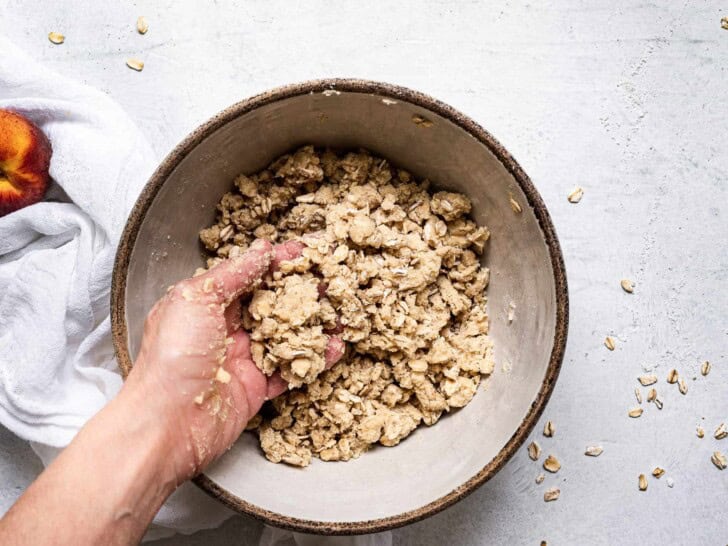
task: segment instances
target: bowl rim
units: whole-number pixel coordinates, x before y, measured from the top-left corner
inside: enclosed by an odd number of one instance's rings
[[[332,91],[372,94],[386,98],[405,101],[437,114],[463,129],[489,149],[515,179],[533,210],[543,234],[549,253],[555,285],[556,317],[553,349],[540,389],[520,425],[494,458],[472,477],[448,493],[421,507],[389,517],[360,521],[329,522],[295,518],[264,509],[240,498],[225,489],[203,473],[192,480],[196,485],[234,511],[246,514],[274,526],[295,531],[329,535],[366,534],[389,530],[422,520],[441,511],[467,496],[495,475],[523,444],[541,416],[554,388],[562,363],[567,341],[569,306],[565,265],[556,232],[544,202],[529,177],[508,151],[487,131],[472,119],[444,103],[425,94],[398,85],[361,79],[335,78],[314,80],[274,88],[229,106],[195,129],[166,156],[142,190],[130,214],[121,236],[113,269],[111,292],[111,316],[112,338],[118,362],[125,380],[132,366],[128,348],[125,309],[126,280],[131,254],[143,220],[156,195],[170,175],[189,152],[210,135],[236,118],[268,104],[305,94]]]

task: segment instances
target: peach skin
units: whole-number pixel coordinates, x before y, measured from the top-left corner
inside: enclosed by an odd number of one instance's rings
[[[49,174],[49,165],[52,152],[51,144],[41,130],[32,122],[16,112],[0,109],[0,217],[41,200],[48,186]]]

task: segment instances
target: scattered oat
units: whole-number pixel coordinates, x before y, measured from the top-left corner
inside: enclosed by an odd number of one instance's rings
[[[641,407],[637,407],[632,409],[628,412],[629,417],[636,418],[640,417],[643,413],[643,409]]]
[[[538,475],[535,480],[536,484],[541,484],[545,479],[545,475],[542,473]]]
[[[642,404],[642,400],[643,401],[641,392],[639,388],[635,388],[635,396],[639,404]]]
[[[548,489],[544,494],[544,500],[545,502],[549,502],[554,501],[558,499],[560,495],[560,489],[555,487]]]
[[[679,392],[684,395],[688,393],[688,388],[687,384],[683,378],[679,378],[678,384]]]
[[[629,293],[633,293],[635,285],[636,284],[632,281],[627,279],[622,279],[620,282],[621,286],[625,292]]]
[[[673,478],[669,477],[666,479],[666,483],[668,487],[673,488],[674,484],[674,482]]]
[[[643,375],[638,377],[638,381],[643,385],[641,386],[649,386],[654,384],[657,383],[658,379],[656,375]]]
[[[143,70],[144,66],[144,62],[140,60],[132,58],[128,59],[127,58],[126,64],[128,67],[136,71],[140,72]]]
[[[543,468],[551,473],[555,473],[559,471],[561,467],[560,463],[556,457],[550,454],[546,459],[543,464]]]
[[[535,461],[539,458],[541,453],[541,449],[538,443],[534,441],[533,441],[529,444],[528,449],[528,454],[531,459]]]
[[[579,203],[583,196],[584,192],[583,188],[576,186],[572,191],[567,197],[568,201],[573,204]]]
[[[721,423],[717,428],[714,433],[714,437],[719,440],[728,437],[728,430],[725,424],[726,423]]]
[[[413,115],[412,120],[412,122],[419,126],[419,127],[426,128],[432,127],[434,124],[432,121],[426,118],[419,115]]]
[[[701,368],[701,374],[706,377],[709,373],[711,369],[711,365],[709,361],[706,361],[702,363]]]
[[[136,27],[139,34],[146,34],[149,28],[148,22],[146,18],[147,17],[141,16],[137,19]]]
[[[519,203],[513,198],[512,194],[509,198],[509,202],[513,212],[518,214],[522,212],[522,209]]]
[[[655,398],[654,402],[656,407],[659,409],[657,410],[662,410],[663,408],[663,403],[659,398]]]
[[[655,388],[653,388],[648,391],[647,400],[647,402],[654,402],[657,398],[657,393]]]
[[[57,45],[63,44],[65,40],[65,36],[63,34],[55,32],[49,32],[48,37],[49,41]]]
[[[728,466],[728,458],[724,454],[719,451],[714,451],[711,457],[711,460],[718,469],[723,470]]]
[[[555,433],[555,425],[550,420],[545,423],[543,434],[543,435],[547,437],[552,437]]]
[[[602,454],[603,450],[604,449],[600,446],[588,446],[585,451],[585,455],[593,457],[597,457]]]
[[[205,394],[203,393],[199,393],[193,400],[196,405],[200,405],[204,402],[205,396]]]
[[[724,16],[726,17],[721,18],[721,28],[725,30],[728,30],[728,16]]]
[[[607,336],[605,339],[604,344],[608,350],[613,351],[615,350],[615,340],[611,336]]]
[[[705,433],[704,429],[702,426],[698,425],[696,429],[696,433],[697,437],[702,439],[704,437]]]
[[[638,480],[638,486],[640,491],[646,491],[648,486],[647,481],[647,480],[644,474],[640,474]]]
[[[677,370],[675,369],[671,369],[668,373],[667,378],[667,382],[671,384],[673,384],[677,382],[679,378],[679,375]]]
[[[659,467],[654,467],[656,468],[652,471],[652,475],[656,478],[658,479],[660,478],[664,475],[665,471],[663,468]]]

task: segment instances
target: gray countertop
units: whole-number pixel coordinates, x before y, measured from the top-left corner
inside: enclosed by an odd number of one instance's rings
[[[106,91],[127,109],[162,157],[195,126],[229,104],[274,86],[318,77],[349,76],[394,82],[431,94],[473,117],[496,136],[528,171],[548,206],[560,237],[568,271],[571,302],[569,343],[561,375],[544,417],[558,426],[551,440],[533,432],[546,452],[558,455],[564,468],[539,487],[533,482],[540,470],[522,448],[495,478],[459,504],[425,521],[396,531],[393,543],[430,545],[616,543],[725,544],[728,540],[725,511],[728,475],[710,464],[713,450],[728,451],[728,440],[715,440],[711,433],[728,415],[728,103],[728,31],[721,29],[720,18],[728,15],[728,5],[713,0],[592,2],[573,0],[499,3],[407,0],[400,2],[253,1],[244,3],[176,1],[100,3],[90,0],[46,3],[0,0],[0,30],[51,68]],[[0,511],[5,511],[41,468],[27,444],[0,429]],[[218,529],[160,542],[179,545],[256,544],[262,526],[247,518],[237,516]],[[641,419],[628,419],[638,375],[654,368],[664,410],[648,405]],[[668,471],[661,480],[650,478],[648,491],[638,492],[637,477],[659,465]],[[673,366],[689,379],[685,396],[663,378]],[[559,485],[562,498],[546,505],[542,497],[545,486]],[[566,196],[576,184],[586,189],[580,204],[568,204]],[[133,72],[123,64],[131,55],[145,60],[144,72]],[[149,34],[140,37],[133,26],[141,13],[149,19]],[[602,444],[605,452],[596,460],[582,454],[588,444]],[[626,297],[618,282],[626,277],[637,281],[634,295]],[[56,47],[47,40],[49,30],[65,33],[66,43]],[[704,359],[713,362],[712,374],[702,378],[698,368]],[[607,334],[616,338],[616,350],[610,353],[602,344]],[[706,438],[696,438],[697,424],[705,426]]]

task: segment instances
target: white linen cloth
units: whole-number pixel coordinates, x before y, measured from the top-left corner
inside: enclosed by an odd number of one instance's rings
[[[30,443],[46,467],[87,421],[116,395],[122,383],[110,336],[109,297],[112,269],[118,240],[133,204],[157,163],[149,144],[124,111],[104,93],[46,70],[0,35],[0,107],[16,110],[36,122],[54,146],[50,169],[53,182],[45,200],[0,218],[0,423]],[[159,511],[146,540],[218,526],[234,513],[189,483],[182,485]],[[356,537],[316,537],[267,528],[260,540],[261,546],[286,543],[367,546],[391,546],[391,533]]]

